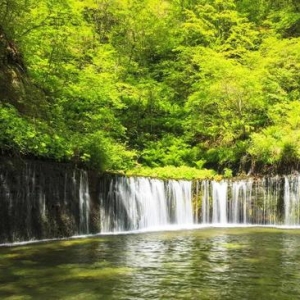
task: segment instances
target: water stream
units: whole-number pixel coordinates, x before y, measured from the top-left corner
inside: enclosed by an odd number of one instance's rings
[[[127,177],[116,177],[111,181],[108,194],[103,194],[100,198],[100,210],[101,232],[120,232],[128,230],[149,229],[154,229],[163,228],[171,224],[184,226],[193,224],[193,218],[191,190],[191,182],[187,181],[176,181],[174,180],[164,181],[156,179]]]
[[[203,181],[197,193],[203,198],[197,200],[202,203],[202,211],[196,211],[198,221],[203,224],[216,224],[220,225],[241,224],[247,225],[248,224],[282,226],[300,226],[300,176],[285,176],[284,178],[280,177],[264,178],[254,180],[250,179],[235,181],[223,181],[219,182],[211,181]]]
[[[180,226],[201,224],[208,225],[228,226],[235,225],[300,226],[300,176],[276,177],[272,178],[248,179],[233,181],[229,180],[215,181],[204,180],[196,182],[168,180],[164,181],[158,179],[117,177],[111,181],[108,193],[100,198],[100,208],[101,232],[115,232],[146,229],[152,230],[159,228],[163,229],[166,225],[176,225]]]
[[[201,181],[165,180],[141,177],[111,176],[92,176],[88,172],[78,169],[67,168],[63,171],[60,165],[48,165],[25,163],[21,169],[17,169],[12,164],[12,170],[0,169],[0,244],[7,243],[101,233],[105,234],[138,231],[155,231],[173,228],[193,228],[200,224],[204,226],[215,226],[258,225],[300,227],[300,175],[257,178],[247,178],[240,180],[205,180]]]

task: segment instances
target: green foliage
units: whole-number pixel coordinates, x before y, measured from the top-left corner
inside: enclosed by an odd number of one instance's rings
[[[192,165],[197,162],[197,156],[196,149],[192,149],[188,144],[183,142],[183,140],[170,135],[165,135],[161,140],[157,141],[150,142],[146,144],[146,148],[141,152],[141,156],[140,161],[144,164],[151,167],[166,166],[172,165],[178,167],[187,164]]]
[[[101,131],[100,131],[87,135],[83,136],[79,136],[76,140],[76,151],[81,161],[83,161],[86,165],[98,170],[102,171],[107,170],[122,170],[132,168],[134,164],[135,152],[127,150],[125,146],[119,143],[115,143],[111,138],[105,137]]]
[[[224,173],[223,177],[224,175],[224,178],[231,178],[233,175],[233,171],[231,169],[227,168],[226,167],[223,171]]]
[[[263,95],[263,87],[261,83],[261,74],[257,71],[250,70],[247,66],[226,59],[223,55],[204,48],[199,48],[193,52],[193,63],[199,65],[202,71],[197,77],[199,77],[193,87],[194,92],[190,94],[186,106],[188,117],[185,125],[193,140],[198,140],[200,148],[206,153],[205,157],[208,162],[225,164],[234,162],[239,160],[243,154],[250,134],[262,125],[266,118],[266,106]]]
[[[254,133],[252,136],[252,143],[248,151],[256,160],[268,164],[291,163],[300,162],[300,156],[300,104],[297,100],[289,103],[281,103],[276,105],[270,109],[269,116],[273,124],[265,128],[259,133]]]
[[[126,0],[40,0],[5,0],[0,3],[0,25],[4,35],[0,37],[0,55],[2,64],[8,64],[11,71],[18,62],[17,50],[22,52],[27,73],[23,69],[26,80],[41,92],[41,96],[34,95],[25,88],[20,105],[15,105],[19,100],[11,99],[11,105],[1,106],[0,115],[0,146],[4,150],[51,159],[70,161],[100,170],[133,170],[135,165],[142,165],[140,172],[144,174],[159,174],[191,178],[202,168],[212,167],[230,177],[242,168],[249,158],[264,164],[291,164],[299,160],[298,103],[300,96],[300,31],[299,4],[292,0],[253,0],[196,0],[165,1],[155,0],[130,1]],[[35,101],[37,113],[32,114],[32,96],[42,99]],[[17,79],[11,74],[12,86],[17,86]],[[3,68],[0,72],[0,78],[8,77]],[[6,44],[1,42],[4,37],[8,39]],[[21,106],[26,109],[18,111]],[[152,173],[147,167],[156,171]]]
[[[153,168],[143,167],[139,167],[127,171],[125,175],[132,176],[139,176],[152,177],[166,179],[183,179],[190,180],[199,179],[212,178],[217,174],[213,170],[209,170],[205,169],[199,170],[199,169],[183,166],[179,167],[171,166],[167,166],[163,167],[157,167]]]
[[[39,157],[46,157],[61,160],[69,159],[72,157],[73,153],[72,149],[68,140],[54,132],[48,126],[46,123],[40,120],[33,120],[22,117],[16,110],[16,109],[10,106],[6,106],[0,105],[0,130],[1,134],[0,139],[0,144],[1,148],[17,153],[25,154],[32,154]]]

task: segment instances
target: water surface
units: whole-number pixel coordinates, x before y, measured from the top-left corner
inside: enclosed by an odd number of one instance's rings
[[[67,240],[0,248],[0,299],[114,299],[118,300],[139,299],[286,299],[300,299],[300,229],[295,230],[250,227],[252,228],[211,228],[181,231],[146,233],[92,237],[93,238]]]

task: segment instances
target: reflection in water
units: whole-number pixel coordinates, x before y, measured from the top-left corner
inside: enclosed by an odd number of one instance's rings
[[[191,231],[171,232],[162,232],[113,236],[30,245],[0,249],[0,299],[116,299],[120,300],[137,299],[275,299],[300,299],[300,254],[298,250],[300,246],[300,230],[282,230],[267,228],[239,228],[215,229],[211,228]]]

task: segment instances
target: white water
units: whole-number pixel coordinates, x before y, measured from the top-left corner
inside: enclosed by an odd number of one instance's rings
[[[160,228],[166,228],[170,225],[182,227],[193,226],[198,224],[220,226],[245,225],[300,226],[300,177],[291,176],[284,179],[279,177],[255,179],[246,179],[238,181],[213,181],[205,180],[196,183],[194,192],[197,200],[192,202],[192,182],[171,180],[167,181],[145,178],[128,178],[124,177],[116,178],[111,182],[108,199],[100,203],[101,232],[117,232],[143,230],[156,230]]]
[[[210,212],[209,207],[210,209],[209,194],[209,181],[205,180],[204,179],[201,186],[203,191],[202,202],[202,223],[207,224],[205,223],[209,223],[209,218]],[[199,184],[197,184],[197,195],[198,197],[198,192]],[[199,220],[198,216],[197,219],[198,220]]]
[[[79,196],[79,218],[80,216],[79,232],[80,234],[84,234],[89,233],[89,224],[90,204],[90,200],[89,187],[87,173],[82,171],[80,174]]]
[[[202,181],[202,184],[197,183],[198,190],[196,192],[198,201],[201,205],[200,214],[194,219],[198,219],[200,224],[211,224],[225,226],[232,224],[245,224],[279,226],[300,226],[300,176],[287,176],[283,179],[277,176],[272,178],[250,179],[237,181],[233,182],[229,181],[223,181],[219,182],[213,181]]]
[[[31,230],[31,218],[39,216],[42,221],[49,222],[50,210],[72,212],[69,219],[79,228],[75,228],[75,234],[84,235],[96,232],[103,234],[165,230],[192,229],[213,226],[229,227],[236,226],[265,226],[291,228],[300,228],[300,176],[293,176],[253,179],[246,179],[238,181],[212,181],[206,180],[193,183],[189,181],[173,180],[164,181],[156,179],[142,178],[113,177],[107,182],[103,181],[103,188],[99,186],[98,195],[99,202],[92,201],[90,195],[88,177],[86,172],[74,173],[71,182],[64,179],[64,190],[59,194],[58,190],[54,189],[53,196],[56,200],[63,197],[62,207],[54,207],[50,205],[47,190],[40,188],[41,184],[35,177],[35,173],[26,170],[24,185],[25,193],[17,204],[23,208],[19,211],[25,211],[26,221],[23,226]],[[16,211],[10,186],[5,176],[1,175],[0,180],[3,198],[2,205],[9,217]],[[67,187],[73,184],[75,204],[67,198]],[[20,240],[19,236],[14,237],[19,228],[12,227],[12,240]],[[37,212],[32,209],[32,198],[36,201],[35,205]],[[28,233],[29,238],[34,238],[34,234]]]
[[[193,224],[193,218],[191,196],[191,182],[187,181],[177,181],[173,180],[165,181],[154,179],[140,177],[136,178],[119,177],[111,181],[107,199],[104,194],[100,198],[100,210],[101,232],[120,232],[130,230],[152,229],[165,227],[171,224],[178,224],[182,225]]]
[[[227,193],[228,183],[225,181],[218,182],[214,181],[212,183],[213,207],[212,220],[213,223],[227,224]]]
[[[295,227],[300,226],[300,176],[287,176],[283,178],[278,177],[257,179],[248,179],[237,181],[212,181],[206,180],[197,182],[192,190],[192,182],[181,180],[170,180],[166,181],[140,177],[115,177],[110,180],[108,189],[99,190],[99,233],[137,232],[144,231],[169,230],[184,228],[197,228],[201,226],[232,226],[261,225]],[[78,226],[77,233],[81,235],[90,233],[95,226],[92,222],[95,218],[92,214],[90,193],[87,173],[82,170],[77,178],[75,172],[73,178],[73,187],[79,186],[77,193],[79,202],[77,222]],[[38,207],[42,219],[47,219],[48,209],[45,191],[35,188],[35,176],[26,172],[26,180],[32,182],[32,188],[26,187],[28,197],[36,191],[38,192]],[[12,203],[9,188],[3,175],[0,179],[6,199]],[[64,203],[68,205],[65,178]],[[8,210],[12,210],[8,204]]]
[[[300,225],[300,177],[293,177],[277,178],[247,179],[233,182],[224,180],[219,182],[206,180],[195,183],[196,190],[194,190],[197,201],[192,201],[192,183],[188,181],[179,181],[173,180],[165,181],[140,177],[116,177],[111,180],[107,193],[99,194],[100,206],[100,233],[135,232],[175,228],[192,228],[201,224],[205,226],[259,225],[295,227]],[[86,173],[82,172],[80,176],[79,203],[80,215],[80,234],[89,234],[90,198]]]
[[[284,223],[289,226],[295,226],[300,224],[300,177],[298,176],[299,177],[294,177],[289,179],[288,177],[285,177],[284,199],[285,210],[284,219]]]
[[[236,224],[240,223],[241,224],[245,224],[249,223],[251,206],[252,190],[252,180],[247,181],[241,180],[242,181],[233,182],[232,185],[232,195],[231,208],[230,210],[231,214],[230,218],[231,222]]]
[[[215,224],[219,225],[238,224],[269,224],[272,222],[266,222],[265,217],[269,217],[271,214],[268,203],[268,199],[270,198],[270,193],[264,187],[265,183],[262,181],[253,186],[253,182],[250,178],[249,180],[243,180],[234,182],[226,181],[217,182],[215,181],[204,181],[202,185],[202,217],[200,222],[204,224]]]

